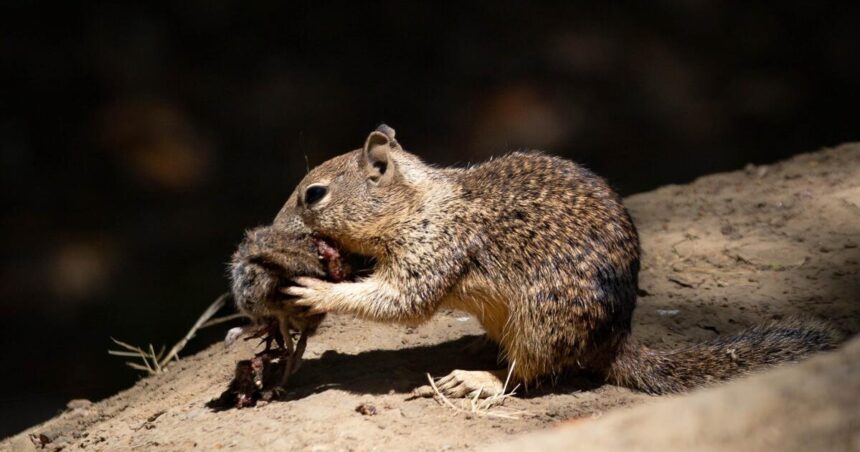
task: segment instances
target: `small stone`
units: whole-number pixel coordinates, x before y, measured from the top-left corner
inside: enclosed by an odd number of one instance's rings
[[[31,434],[32,443],[39,447],[44,447],[52,442],[54,438],[49,435],[45,433],[39,433],[35,434]]]
[[[367,402],[363,402],[356,407],[355,411],[363,415],[368,416],[372,416],[378,414],[377,408],[372,404]]]

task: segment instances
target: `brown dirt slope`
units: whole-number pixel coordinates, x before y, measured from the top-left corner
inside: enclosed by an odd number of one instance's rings
[[[505,409],[528,411],[529,415],[513,420],[457,413],[428,399],[404,401],[412,387],[425,383],[425,371],[439,377],[454,368],[486,368],[495,366],[495,352],[486,349],[476,354],[462,350],[480,331],[475,322],[458,312],[445,312],[419,328],[391,327],[340,317],[330,318],[308,345],[307,362],[291,384],[289,400],[243,410],[213,411],[204,405],[227,388],[236,361],[253,353],[249,342],[228,349],[219,343],[174,365],[167,374],[144,379],[130,389],[93,405],[77,404],[55,418],[0,443],[0,450],[33,448],[31,437],[41,438],[49,449],[170,449],[230,447],[240,449],[466,449],[508,441],[511,435],[552,425],[567,419],[600,417],[609,410],[655,402],[655,398],[585,380],[565,380],[553,389],[533,390],[507,403]],[[634,332],[652,347],[669,347],[732,332],[753,324],[789,315],[814,316],[827,319],[846,334],[860,331],[860,145],[852,144],[796,157],[777,164],[704,177],[688,185],[666,187],[626,199],[643,237],[644,258],[641,285],[643,292],[635,318]],[[375,405],[378,415],[362,415],[354,410],[361,402]]]
[[[860,450],[860,339],[856,337],[839,350],[821,355],[795,366],[788,366],[733,382],[723,386],[699,391],[685,397],[675,397],[627,410],[618,410],[599,420],[573,421],[569,425],[541,432],[526,434],[516,440],[489,448],[496,452],[529,450],[554,451],[683,451],[855,451]]]

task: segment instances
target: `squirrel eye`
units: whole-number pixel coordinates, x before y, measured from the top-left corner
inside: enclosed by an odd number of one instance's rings
[[[325,186],[319,185],[312,185],[307,188],[304,195],[304,205],[309,206],[319,201],[327,194],[328,190]]]

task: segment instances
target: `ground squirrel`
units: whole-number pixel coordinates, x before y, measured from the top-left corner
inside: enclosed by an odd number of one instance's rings
[[[567,160],[537,152],[518,152],[465,168],[436,168],[401,148],[391,127],[383,125],[369,135],[362,148],[334,158],[309,171],[289,198],[271,226],[277,230],[318,234],[345,250],[375,258],[375,268],[369,276],[352,282],[332,283],[309,277],[296,278],[295,285],[279,289],[297,305],[309,307],[313,313],[344,313],[379,322],[415,324],[426,320],[442,307],[469,312],[480,321],[488,337],[498,343],[517,383],[534,384],[568,372],[586,372],[617,384],[652,393],[676,392],[714,380],[721,380],[753,368],[794,359],[835,345],[832,331],[821,323],[789,321],[753,328],[734,335],[670,351],[650,350],[631,339],[631,320],[637,296],[640,249],[636,228],[619,198],[599,176]],[[500,390],[506,371],[456,371],[439,381],[439,389],[450,397],[487,396]]]

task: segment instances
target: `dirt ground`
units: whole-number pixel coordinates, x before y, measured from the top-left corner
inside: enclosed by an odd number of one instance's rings
[[[34,449],[34,440],[49,449],[77,450],[222,448],[253,449],[369,450],[374,449],[468,449],[509,441],[512,435],[551,426],[566,420],[603,417],[608,411],[656,402],[657,398],[586,380],[562,381],[557,387],[530,391],[508,401],[502,409],[526,412],[515,419],[459,414],[431,399],[405,400],[413,388],[426,382],[425,372],[439,377],[453,369],[496,368],[492,346],[476,352],[465,350],[481,333],[477,323],[460,312],[445,312],[419,328],[385,326],[332,316],[309,343],[306,363],[293,380],[286,400],[246,409],[216,411],[205,406],[227,388],[237,360],[250,357],[254,351],[248,342],[227,348],[221,343],[173,365],[167,374],[143,379],[130,389],[95,404],[77,400],[61,415],[0,443],[0,449]],[[845,145],[770,165],[704,177],[689,185],[669,186],[625,199],[642,235],[644,259],[640,282],[642,291],[633,332],[653,347],[671,347],[732,332],[749,325],[790,315],[826,318],[846,335],[860,330],[860,145]],[[373,404],[378,414],[366,415],[355,410],[361,403]]]
[[[601,419],[572,420],[559,427],[522,435],[510,442],[493,445],[487,448],[495,452],[531,450],[569,452],[584,451],[627,452],[633,450],[641,452],[688,451],[706,452],[765,451],[793,452],[820,451],[860,451],[860,337],[856,337],[838,350],[821,354],[795,366],[785,366],[681,397],[670,397],[628,410],[616,410]]]

